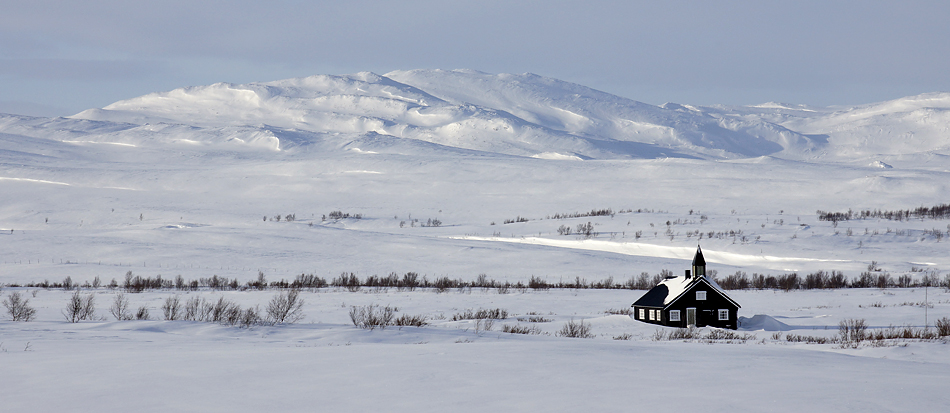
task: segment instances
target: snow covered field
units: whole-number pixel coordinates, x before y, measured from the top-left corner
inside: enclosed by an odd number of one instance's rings
[[[652,106],[536,75],[492,75],[471,71],[409,71],[378,75],[320,76],[249,85],[219,84],[148,95],[60,119],[0,115],[0,297],[20,290],[38,310],[36,322],[0,321],[4,376],[0,381],[5,410],[223,410],[434,411],[636,410],[682,408],[718,411],[938,411],[950,401],[939,386],[948,379],[946,341],[907,341],[847,350],[833,344],[789,343],[784,334],[833,337],[842,319],[866,319],[871,328],[924,324],[924,289],[852,289],[813,291],[732,291],[743,317],[765,314],[789,326],[786,332],[743,330],[756,338],[733,344],[652,340],[657,328],[605,310],[626,308],[643,292],[626,290],[467,291],[305,291],[305,319],[296,325],[241,328],[186,321],[160,321],[160,305],[172,290],[128,294],[133,306],[151,307],[152,321],[66,322],[62,314],[69,292],[9,286],[43,282],[122,283],[125,274],[194,280],[215,275],[247,283],[263,272],[270,282],[310,273],[330,280],[345,271],[364,277],[415,272],[431,281],[439,277],[472,281],[481,274],[501,282],[627,279],[668,269],[681,275],[698,244],[720,278],[738,271],[774,275],[840,270],[851,280],[873,264],[894,277],[950,276],[950,221],[942,219],[819,221],[816,211],[913,209],[946,203],[950,182],[950,94],[931,94],[851,108],[817,108],[775,103],[751,107]],[[349,307],[371,304],[398,306],[400,314],[425,314],[431,325],[370,331],[354,328],[348,317]],[[505,308],[512,316],[476,333],[474,321],[451,321],[452,314],[478,308]],[[183,295],[225,296],[244,306],[265,305],[275,292],[202,291]],[[929,288],[928,322],[950,315],[950,297],[944,288]],[[552,335],[572,318],[591,323],[595,339],[571,339]],[[500,333],[503,324],[531,324],[547,335]],[[106,316],[114,291],[94,288],[99,316]],[[569,218],[555,216],[605,209],[612,214]],[[576,228],[589,222],[596,236],[576,236]],[[531,312],[552,321],[540,323],[518,322]]]
[[[809,291],[805,292],[736,291],[731,294],[743,305],[742,314],[762,313],[790,326],[784,331],[738,331],[756,336],[744,342],[652,341],[657,327],[604,311],[626,307],[642,292],[625,290],[558,290],[500,293],[478,288],[459,292],[327,289],[303,293],[305,319],[294,325],[241,328],[191,321],[117,321],[66,323],[60,313],[70,293],[41,289],[31,302],[38,310],[37,321],[25,323],[2,322],[4,374],[0,380],[6,409],[44,411],[115,410],[258,411],[265,409],[351,411],[382,409],[393,411],[525,411],[628,410],[682,408],[709,411],[799,411],[803,409],[845,411],[940,411],[950,400],[942,388],[950,359],[946,341],[895,340],[882,347],[866,344],[857,349],[841,349],[837,345],[789,343],[783,335],[834,336],[840,319],[864,317],[873,327],[923,324],[923,307],[906,303],[924,301],[923,289]],[[371,304],[397,306],[399,314],[426,315],[432,324],[424,327],[393,327],[373,331],[356,329],[348,318],[349,307]],[[452,321],[452,316],[467,309],[507,309],[509,318],[496,321],[491,331],[476,331],[474,320]],[[264,305],[273,292],[199,292],[182,294],[234,300],[242,305]],[[589,322],[595,339],[557,337],[553,334],[571,319]],[[147,304],[154,314],[171,292],[127,294],[132,308]],[[930,289],[931,315],[949,313],[950,294],[940,289]],[[500,332],[503,325],[537,326],[544,334],[525,335]],[[100,314],[107,316],[114,292],[95,292]],[[549,322],[527,322],[530,312]],[[629,340],[613,339],[629,333]]]

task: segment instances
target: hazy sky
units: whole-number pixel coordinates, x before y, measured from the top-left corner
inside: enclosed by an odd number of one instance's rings
[[[950,3],[946,1],[700,1],[449,1],[161,1],[0,1],[0,112],[41,115],[66,115],[152,92],[223,81],[239,83],[326,74],[425,68],[469,68],[495,73],[531,73],[558,78],[648,103],[751,104],[773,101],[824,105],[869,103],[927,92],[950,91]]]

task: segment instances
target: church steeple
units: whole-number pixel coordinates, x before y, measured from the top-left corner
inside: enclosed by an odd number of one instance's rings
[[[692,274],[694,278],[703,277],[706,275],[705,270],[706,263],[704,258],[700,247],[698,245],[697,251],[693,259],[692,264]]]

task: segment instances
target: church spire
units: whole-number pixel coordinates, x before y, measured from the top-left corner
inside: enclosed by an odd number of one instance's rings
[[[704,258],[700,247],[698,245],[697,250],[692,262],[692,273],[693,277],[697,278],[702,276],[703,277],[706,275],[705,270],[706,263]]]

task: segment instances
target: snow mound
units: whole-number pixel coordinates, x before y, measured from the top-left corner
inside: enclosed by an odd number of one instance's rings
[[[749,318],[740,316],[738,319],[739,329],[742,330],[753,331],[757,330],[772,331],[788,331],[792,329],[790,326],[781,322],[770,316],[760,314]]]
[[[893,168],[893,166],[878,160],[871,163],[869,166],[884,169],[889,169]]]

